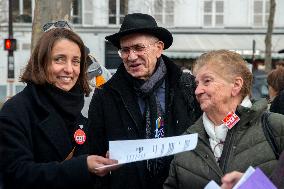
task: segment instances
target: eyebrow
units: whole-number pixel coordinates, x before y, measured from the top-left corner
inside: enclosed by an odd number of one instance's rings
[[[129,48],[135,46],[142,45],[146,45],[142,43],[136,43],[138,44],[134,44],[129,46],[121,46],[121,48]]]
[[[214,78],[211,73],[206,73],[200,77],[202,78],[200,79],[213,78]],[[198,81],[196,76],[195,78],[195,82],[197,82]]]

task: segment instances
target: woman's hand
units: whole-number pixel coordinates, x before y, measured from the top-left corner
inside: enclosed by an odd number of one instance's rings
[[[119,162],[116,160],[114,160],[95,155],[91,155],[87,157],[87,161],[88,169],[90,172],[102,177],[103,176],[107,175],[110,171],[116,170],[119,166],[119,165],[114,165],[114,164],[117,164]],[[108,165],[113,165],[115,166],[113,166],[101,168],[99,168]]]
[[[232,172],[227,174],[222,178],[222,183],[221,188],[224,189],[229,189],[233,188],[233,187],[240,179],[243,175],[243,173],[235,171]]]

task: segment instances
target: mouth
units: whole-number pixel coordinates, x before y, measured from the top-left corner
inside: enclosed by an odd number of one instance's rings
[[[68,76],[59,76],[56,78],[65,83],[68,83],[72,81],[74,79],[72,77]]]
[[[197,97],[198,102],[201,103],[209,99],[206,97]]]
[[[133,63],[135,64],[130,64],[129,67],[132,68],[136,68],[140,66],[141,65],[143,64],[139,63]]]

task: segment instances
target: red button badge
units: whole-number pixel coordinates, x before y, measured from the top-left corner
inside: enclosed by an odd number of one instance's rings
[[[234,112],[233,112],[229,112],[227,115],[222,121],[230,130],[240,119]]]
[[[77,129],[75,133],[74,134],[74,138],[77,144],[82,145],[86,140],[86,136],[85,132],[81,129]]]

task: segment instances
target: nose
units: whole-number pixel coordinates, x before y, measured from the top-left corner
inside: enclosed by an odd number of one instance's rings
[[[129,51],[128,60],[131,61],[136,60],[138,57],[135,50],[134,49],[130,49]]]
[[[69,74],[73,72],[73,68],[71,60],[69,61],[67,61],[64,68],[64,71]]]
[[[203,93],[204,91],[201,84],[197,85],[197,86],[195,90],[195,95],[197,96]]]

